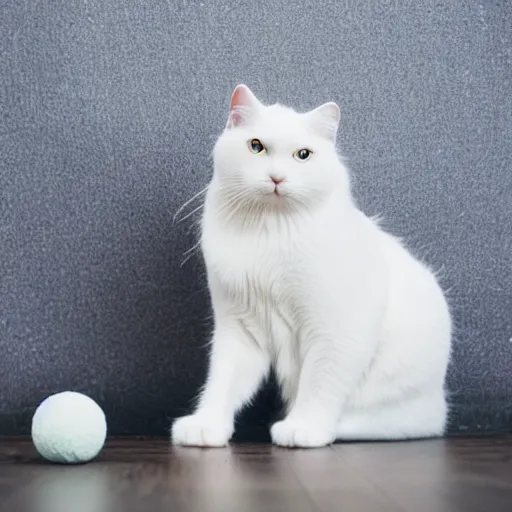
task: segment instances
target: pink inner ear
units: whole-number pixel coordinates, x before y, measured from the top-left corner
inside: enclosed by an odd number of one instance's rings
[[[250,98],[245,87],[239,86],[234,91],[231,99],[230,110],[232,110],[238,106],[250,106]]]

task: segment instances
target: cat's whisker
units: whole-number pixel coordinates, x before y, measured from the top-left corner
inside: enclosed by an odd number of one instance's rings
[[[235,200],[233,201],[232,201],[229,209],[227,213],[227,219],[226,219],[228,222],[232,220],[235,215],[242,209],[242,204],[243,204],[241,200]]]
[[[202,195],[206,193],[209,187],[209,185],[205,187],[184,203],[175,213],[173,217],[173,223],[175,223],[178,218],[178,217],[183,210],[191,203]]]
[[[193,210],[184,216],[178,219],[177,223],[181,223],[182,222],[189,218],[204,207],[204,204],[201,204]]]
[[[234,214],[242,208],[244,201],[248,196],[248,192],[244,189],[234,190],[236,191],[229,190],[225,195],[225,201],[222,205],[219,212],[221,215],[226,216],[227,220],[231,219]]]
[[[197,230],[197,233],[195,234],[199,234],[200,230],[201,223],[201,219],[197,219],[190,223],[190,225],[186,232],[188,236],[193,230]]]
[[[200,241],[199,240],[196,244],[186,251],[184,252],[183,256],[187,256],[191,253],[198,249],[200,245]]]
[[[196,244],[189,249],[183,254],[184,258],[180,265],[180,268],[182,268],[199,249],[200,247],[201,242],[199,240]]]

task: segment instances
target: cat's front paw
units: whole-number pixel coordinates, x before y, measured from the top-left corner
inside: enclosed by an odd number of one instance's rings
[[[330,431],[318,426],[318,423],[294,421],[285,419],[274,424],[271,428],[271,436],[274,444],[285,447],[313,448],[326,446],[335,441],[335,434]]]
[[[227,445],[233,433],[233,426],[223,421],[209,419],[196,414],[179,418],[175,421],[172,427],[171,436],[172,443],[176,445],[203,447],[222,447]]]

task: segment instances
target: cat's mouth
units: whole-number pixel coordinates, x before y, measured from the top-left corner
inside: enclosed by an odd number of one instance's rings
[[[287,196],[286,191],[282,188],[284,187],[276,185],[273,189],[269,189],[265,196],[270,202],[281,201],[285,200],[286,196]]]
[[[281,203],[289,198],[289,192],[288,188],[284,179],[279,181],[271,179],[273,180],[265,180],[261,185],[261,189],[259,186],[259,199],[264,203],[273,204],[273,205]]]
[[[279,187],[286,181],[284,177],[276,177],[272,175],[271,174],[270,179],[271,182],[274,186],[274,193],[277,197],[281,197],[281,191]]]
[[[286,201],[287,195],[284,190],[283,191],[280,187],[276,187],[272,189],[267,189],[264,193],[260,195],[260,201],[265,204],[272,205],[276,205],[281,204]]]

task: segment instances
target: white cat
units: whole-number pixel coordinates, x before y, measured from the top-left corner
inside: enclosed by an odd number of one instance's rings
[[[334,148],[340,113],[336,103],[327,103],[303,115],[280,105],[264,106],[245,85],[238,86],[233,93],[227,126],[214,147],[214,171],[204,204],[201,245],[206,265],[215,323],[207,381],[194,414],[177,419],[171,430],[174,444],[215,447],[226,445],[233,434],[235,413],[249,402],[273,365],[287,406],[285,417],[270,428],[274,444],[291,447],[320,447],[339,440],[392,440],[443,435],[447,414],[444,383],[450,353],[451,321],[448,305],[432,271],[410,254],[397,239],[383,231],[357,208],[351,195],[348,173]]]

